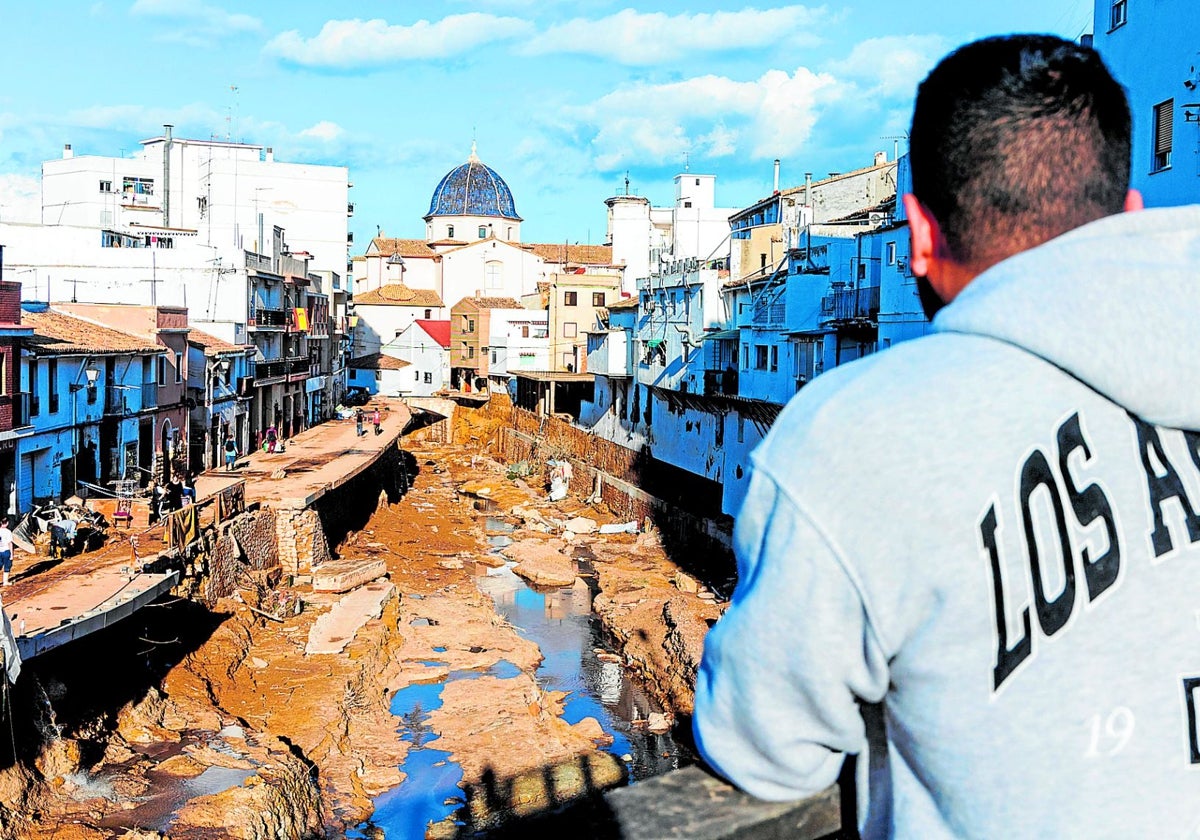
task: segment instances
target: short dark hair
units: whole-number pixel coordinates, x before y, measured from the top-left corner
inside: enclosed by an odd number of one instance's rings
[[[1131,120],[1126,95],[1094,49],[1049,35],[1016,35],[983,39],[964,46],[944,58],[918,88],[910,136],[910,159],[914,194],[937,221],[954,259],[980,269],[1093,220],[1122,211],[1129,181]]]

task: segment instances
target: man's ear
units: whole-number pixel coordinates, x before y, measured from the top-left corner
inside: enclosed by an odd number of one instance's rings
[[[1130,189],[1127,193],[1124,204],[1124,212],[1136,212],[1144,209],[1144,201],[1143,197],[1139,191],[1135,189]]]
[[[913,194],[907,192],[902,198],[908,220],[910,232],[910,266],[913,274],[922,277],[927,276],[934,256],[934,241],[937,222],[929,212]]]

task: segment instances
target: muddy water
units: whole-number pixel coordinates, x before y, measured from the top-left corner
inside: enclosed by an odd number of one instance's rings
[[[602,629],[591,609],[595,583],[586,551],[576,560],[580,576],[574,586],[557,589],[534,588],[512,571],[512,562],[498,568],[479,567],[475,584],[493,600],[497,610],[520,634],[537,644],[544,658],[535,675],[543,690],[567,692],[563,717],[571,725],[591,716],[614,740],[606,749],[626,763],[632,781],[670,771],[693,760],[668,734],[652,734],[644,727],[649,715],[664,710],[626,675],[617,656],[607,649]],[[400,737],[415,744],[400,769],[407,775],[403,784],[376,799],[374,817],[346,836],[354,838],[385,836],[391,840],[423,840],[429,825],[450,818],[462,805],[462,771],[446,751],[437,748],[437,736],[426,724],[430,712],[441,707],[441,694],[446,682],[488,675],[505,678],[518,674],[513,664],[503,661],[484,671],[452,671],[445,681],[412,685],[394,694],[391,711],[401,719]],[[494,552],[511,543],[512,524],[491,515],[483,523]]]

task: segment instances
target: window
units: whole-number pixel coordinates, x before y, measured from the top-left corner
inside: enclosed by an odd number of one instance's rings
[[[700,179],[698,178],[696,178],[694,182],[695,186],[699,186],[700,184]]]
[[[744,369],[749,369],[749,346],[746,342],[741,345],[741,363],[740,367]]]
[[[885,257],[887,265],[894,265],[896,262],[896,242],[892,241],[885,244]]]
[[[179,383],[183,381],[183,354],[180,352],[175,352],[174,356],[176,377],[175,378],[176,383]]]
[[[498,261],[490,261],[486,263],[485,270],[486,279],[485,282],[486,288],[494,290],[501,288],[503,279],[503,264]]]
[[[99,180],[99,191],[102,193],[112,193],[112,182],[109,180]]]
[[[512,235],[513,229],[510,225],[506,230],[506,237],[510,242],[512,239]]]
[[[1110,14],[1110,30],[1115,29],[1125,24],[1127,20],[1127,0],[1112,0],[1112,4]]]
[[[474,319],[462,314],[461,318],[462,322],[462,328],[463,332],[470,333],[474,331]]]
[[[577,336],[577,322],[563,322],[563,337],[568,338],[573,338]]]
[[[165,385],[167,380],[166,373],[166,361],[165,357],[161,355],[157,357],[157,384],[161,386]]]
[[[147,356],[142,358],[142,382],[148,384],[152,382],[152,358]]]
[[[486,238],[487,234],[487,230],[486,226],[481,225],[478,229],[478,238],[482,239]]]
[[[49,359],[47,363],[48,395],[48,411],[52,414],[58,411],[59,407],[58,380],[58,363],[57,359]]]
[[[521,328],[521,338],[530,338],[530,329],[529,325],[523,325]]]
[[[100,216],[100,223],[102,227],[111,227],[113,224],[113,214],[111,210],[102,210]]]
[[[490,355],[492,365],[497,364],[498,360],[498,353],[496,349],[492,349]]]
[[[592,296],[592,305],[595,307],[601,307],[605,306],[605,292],[594,292]]]
[[[1152,172],[1157,172],[1170,167],[1173,142],[1173,118],[1174,102],[1173,98],[1154,106],[1153,120],[1154,132]]]
[[[764,269],[766,268],[767,254],[765,253],[760,253],[760,268]]]
[[[474,359],[476,355],[475,348],[472,344],[467,347],[467,359]]]
[[[692,206],[692,202],[690,201],[685,201],[684,204],[684,208],[691,208]]]
[[[428,308],[424,310],[424,319],[427,320],[431,319],[431,316],[432,310]]]
[[[755,370],[766,370],[768,366],[768,347],[765,345],[755,345]]]
[[[770,371],[774,372],[778,371],[778,351],[779,349],[777,345],[772,345],[770,348]]]
[[[857,279],[862,280],[866,279],[867,273],[867,265],[865,261],[859,261],[857,268]]]
[[[432,373],[426,370],[423,374],[423,382],[426,384],[432,384]]]
[[[744,443],[745,429],[745,418],[739,414],[737,424],[737,439],[738,443]]]
[[[36,359],[30,362],[29,369],[29,386],[31,394],[30,403],[30,412],[31,416],[37,416],[40,412],[39,387],[39,364]]]
[[[577,306],[577,291],[564,291],[563,302],[565,306]]]
[[[453,225],[449,225],[447,228],[447,238],[453,239],[455,234],[455,229]]]
[[[149,196],[154,194],[154,179],[125,176],[122,182],[122,191],[125,196]]]

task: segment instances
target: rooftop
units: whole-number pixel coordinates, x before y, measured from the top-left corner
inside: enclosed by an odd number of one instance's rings
[[[393,283],[384,285],[376,289],[356,295],[354,299],[355,305],[388,305],[430,307],[440,307],[445,306],[436,292],[430,289],[414,289],[400,283]]]
[[[466,297],[455,304],[455,308],[466,303],[470,304],[479,309],[520,309],[524,308],[518,301],[510,297]]]
[[[411,257],[416,258],[425,257],[432,258],[438,256],[424,239],[409,239],[374,237],[368,249],[368,254],[387,257],[398,254],[403,257]]]
[[[205,356],[214,356],[235,353],[243,353],[252,348],[254,345],[239,345],[230,343],[204,332],[192,328],[188,335],[188,343],[201,349]]]
[[[415,322],[418,325],[443,348],[448,348],[450,344],[451,321],[447,320],[438,320],[416,319]]]
[[[138,337],[51,310],[41,312],[24,312],[22,318],[23,325],[33,328],[34,334],[25,340],[26,347],[37,356],[90,353],[153,353],[162,352],[163,348]]]
[[[529,243],[520,246],[532,251],[547,262],[570,265],[612,266],[612,246],[600,245],[585,245],[562,243]]]
[[[410,366],[409,362],[381,353],[374,353],[352,359],[349,364],[350,368],[362,370],[399,370]]]

